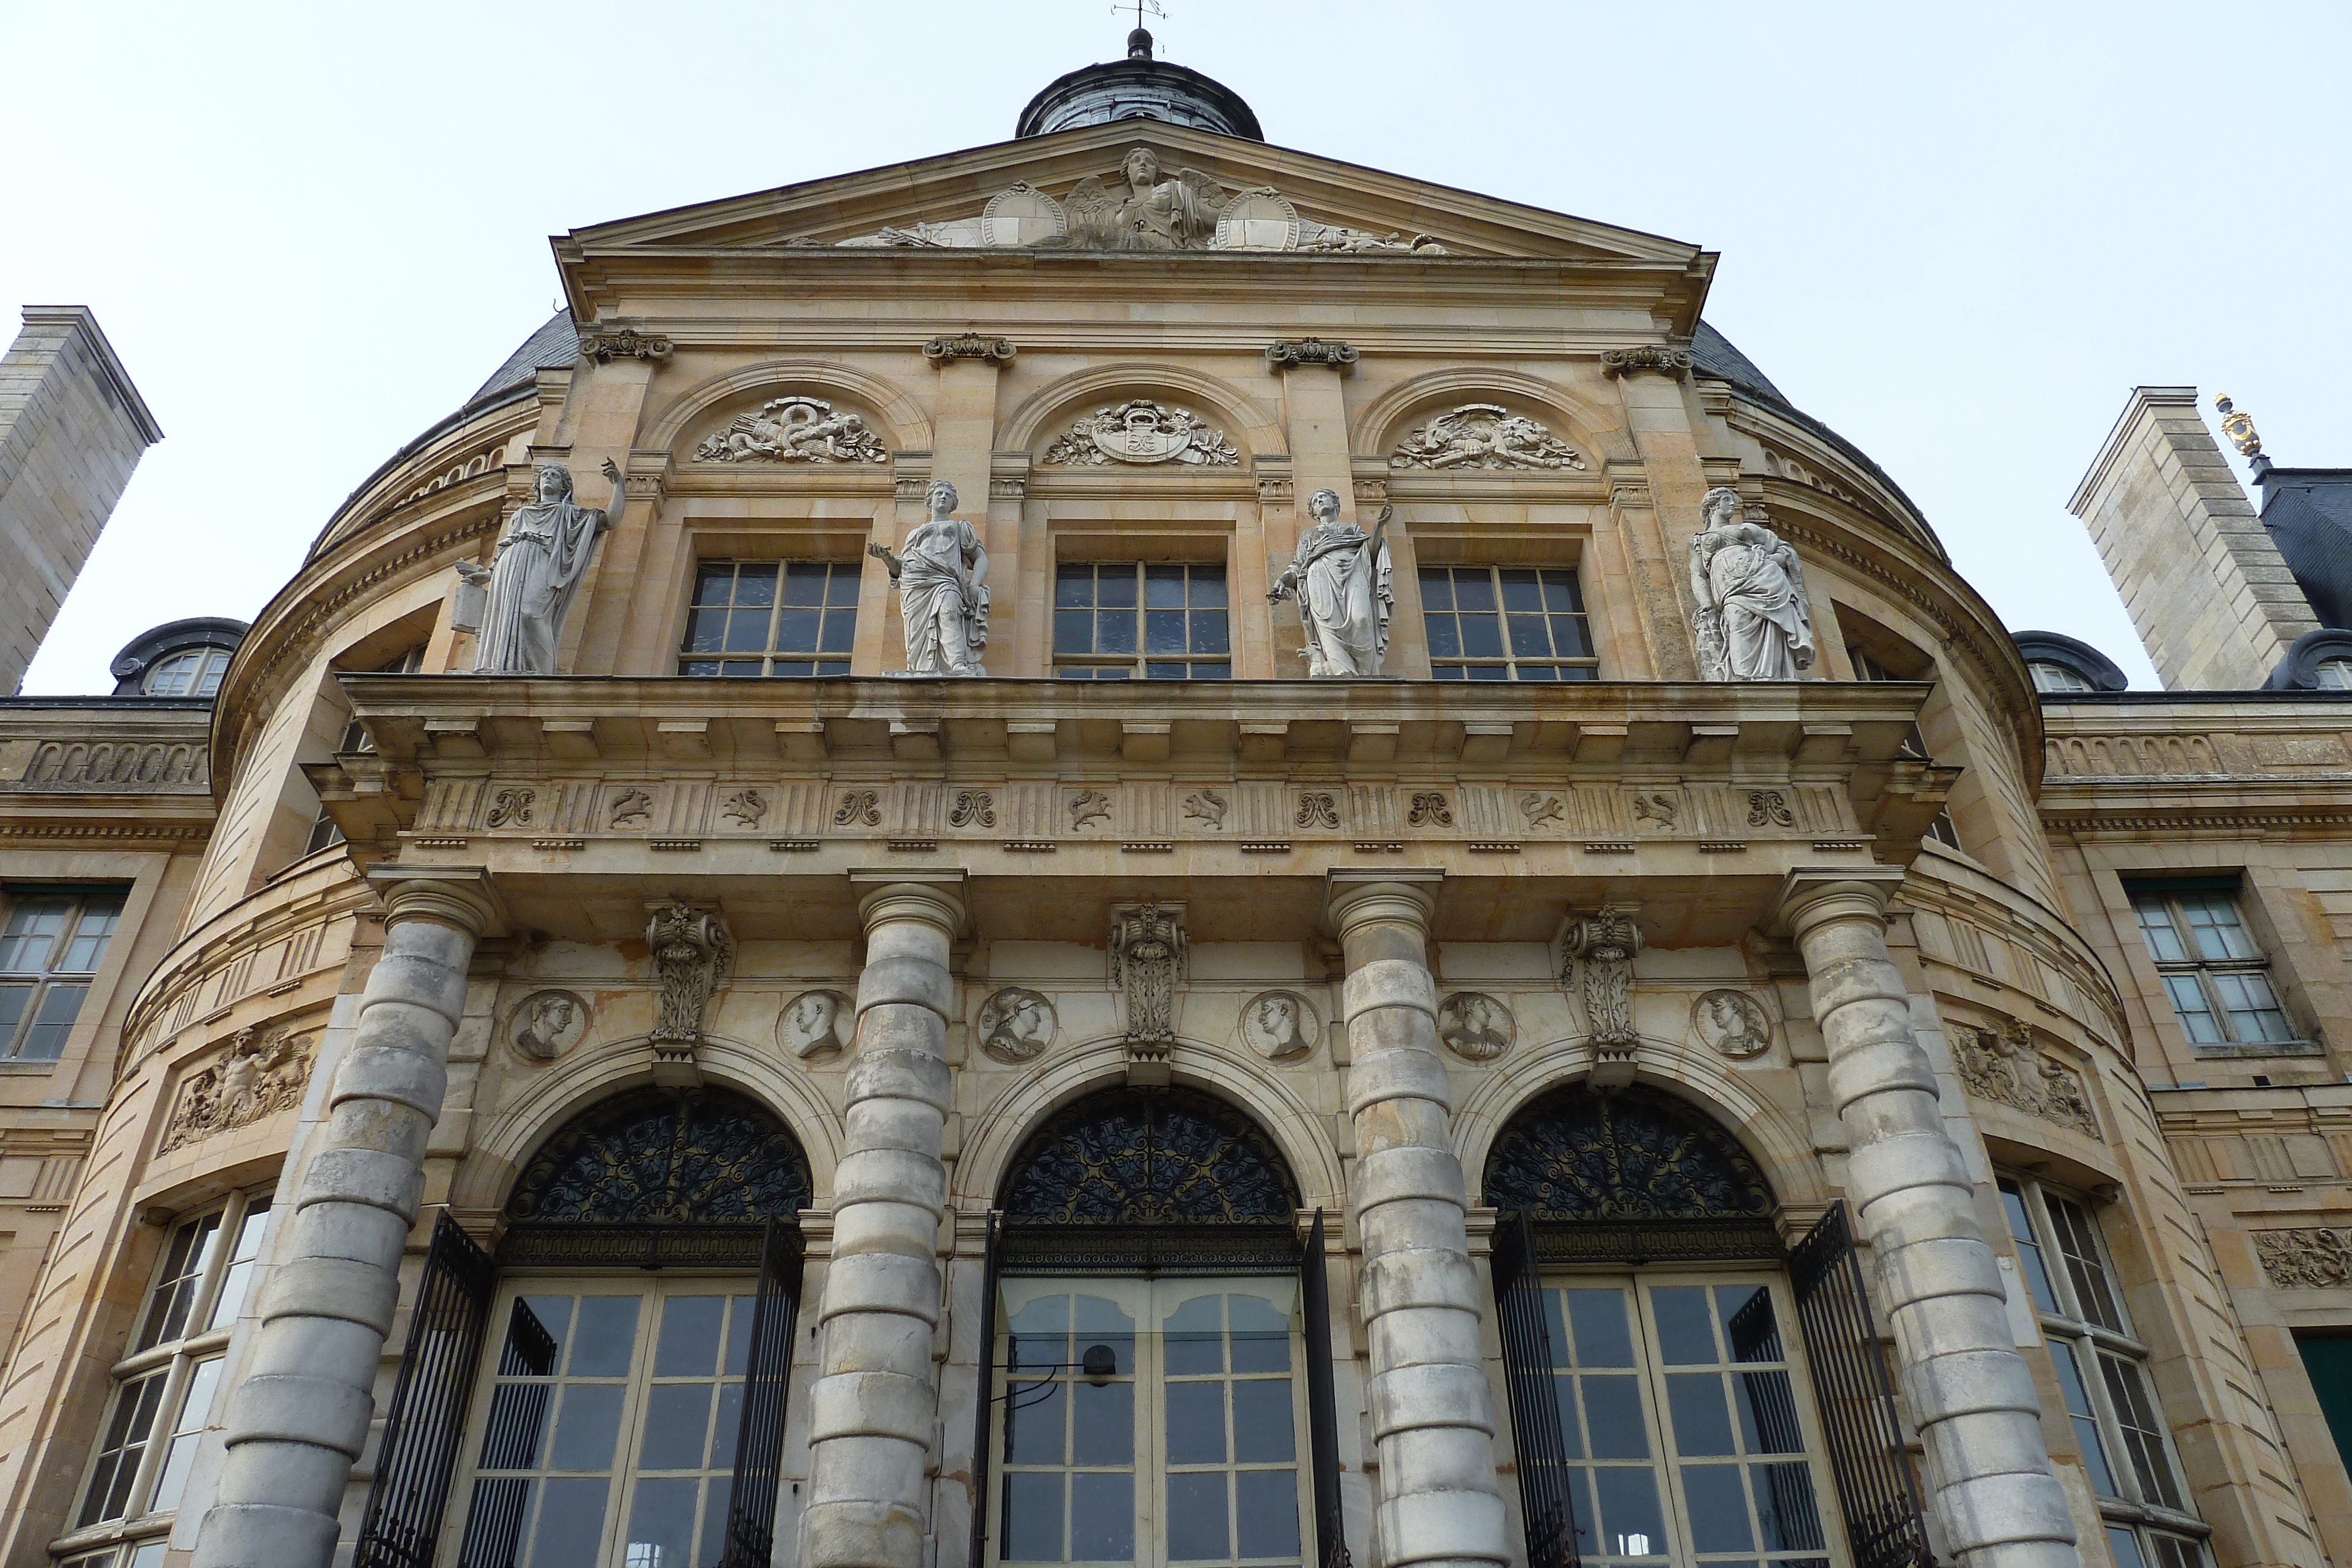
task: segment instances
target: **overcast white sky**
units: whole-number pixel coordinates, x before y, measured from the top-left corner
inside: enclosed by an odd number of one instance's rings
[[[1275,142],[1700,244],[1723,255],[1706,315],[1798,403],[1869,452],[1905,487],[2008,624],[2084,636],[2151,685],[2154,675],[2067,500],[2135,383],[2189,383],[2235,396],[2283,464],[2352,464],[2352,229],[2341,85],[2352,65],[2352,6],[2319,4],[1855,5],[1169,0],[1162,52],[1243,93]],[[411,4],[371,6],[0,0],[12,144],[0,165],[0,303],[89,304],[168,435],[146,458],[26,683],[28,693],[107,691],[110,656],[146,626],[187,614],[253,615],[289,575],[332,507],[400,444],[458,404],[556,305],[547,235],[576,226],[1006,139],[1026,99],[1061,71],[1119,54],[1126,26],[1105,0],[900,0],[888,4]]]

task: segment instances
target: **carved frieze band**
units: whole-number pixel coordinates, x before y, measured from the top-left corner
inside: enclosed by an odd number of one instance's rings
[[[1293,839],[1463,840],[1480,842],[1693,841],[1711,844],[1847,836],[1858,831],[1848,804],[1832,786],[1696,784],[1634,788],[1610,784],[1352,784],[1335,779],[1186,781],[1104,779],[910,781],[644,779],[505,779],[465,777],[432,779],[413,831],[424,837],[459,838],[475,833],[551,841],[615,836],[677,841],[749,837],[799,840],[958,838],[1016,841],[1287,841]]]
[[[2352,1229],[2335,1228],[2306,1228],[2255,1231],[2254,1238],[2258,1258],[2273,1287],[2284,1289],[2312,1288],[2340,1288],[2352,1284]]]
[[[207,746],[192,742],[89,741],[59,739],[39,742],[21,778],[0,786],[14,790],[64,792],[201,792],[208,783]]]

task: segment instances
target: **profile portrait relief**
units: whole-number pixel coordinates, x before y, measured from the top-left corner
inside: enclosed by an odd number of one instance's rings
[[[1475,1061],[1491,1061],[1507,1051],[1515,1039],[1516,1024],[1508,1007],[1487,993],[1458,992],[1445,998],[1438,1009],[1438,1032],[1444,1044],[1461,1057]]]
[[[803,1060],[837,1053],[847,1047],[854,1005],[844,994],[829,990],[811,990],[801,993],[787,1003],[779,1017],[778,1041],[794,1056]]]
[[[979,1014],[976,1030],[983,1051],[994,1060],[1010,1063],[1034,1060],[1051,1044],[1059,1024],[1052,1003],[1039,992],[1013,986],[998,990],[985,1000]]]
[[[540,1061],[551,1061],[578,1042],[585,1030],[589,1010],[586,1001],[575,993],[563,990],[542,990],[528,996],[516,1010],[510,1027],[511,1044],[525,1057]]]
[[[1693,1030],[1705,1043],[1724,1056],[1737,1060],[1756,1057],[1769,1049],[1770,1042],[1770,1023],[1759,1002],[1744,992],[1732,989],[1713,989],[1703,994],[1694,1002]]]
[[[1310,1052],[1322,1028],[1310,1004],[1302,997],[1287,991],[1267,991],[1250,999],[1242,1011],[1241,1032],[1244,1039],[1257,1053],[1270,1061],[1292,1061]]]

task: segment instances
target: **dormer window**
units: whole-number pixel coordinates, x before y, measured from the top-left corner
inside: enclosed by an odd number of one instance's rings
[[[2033,661],[2028,666],[2035,689],[2042,694],[2064,694],[2091,692],[2097,689],[2086,676],[2071,667],[2052,662]]]
[[[151,666],[142,681],[142,694],[153,696],[192,696],[209,697],[216,694],[230,658],[229,651],[218,648],[197,648],[170,654]]]

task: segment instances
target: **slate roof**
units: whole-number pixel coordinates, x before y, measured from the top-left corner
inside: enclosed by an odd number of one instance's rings
[[[532,382],[538,370],[559,369],[571,365],[578,357],[578,329],[568,309],[556,312],[519,346],[467,401],[467,407],[497,394]]]
[[[2260,516],[2323,629],[2352,630],[2352,469],[2282,468],[2256,461],[2256,481],[2263,492]]]

